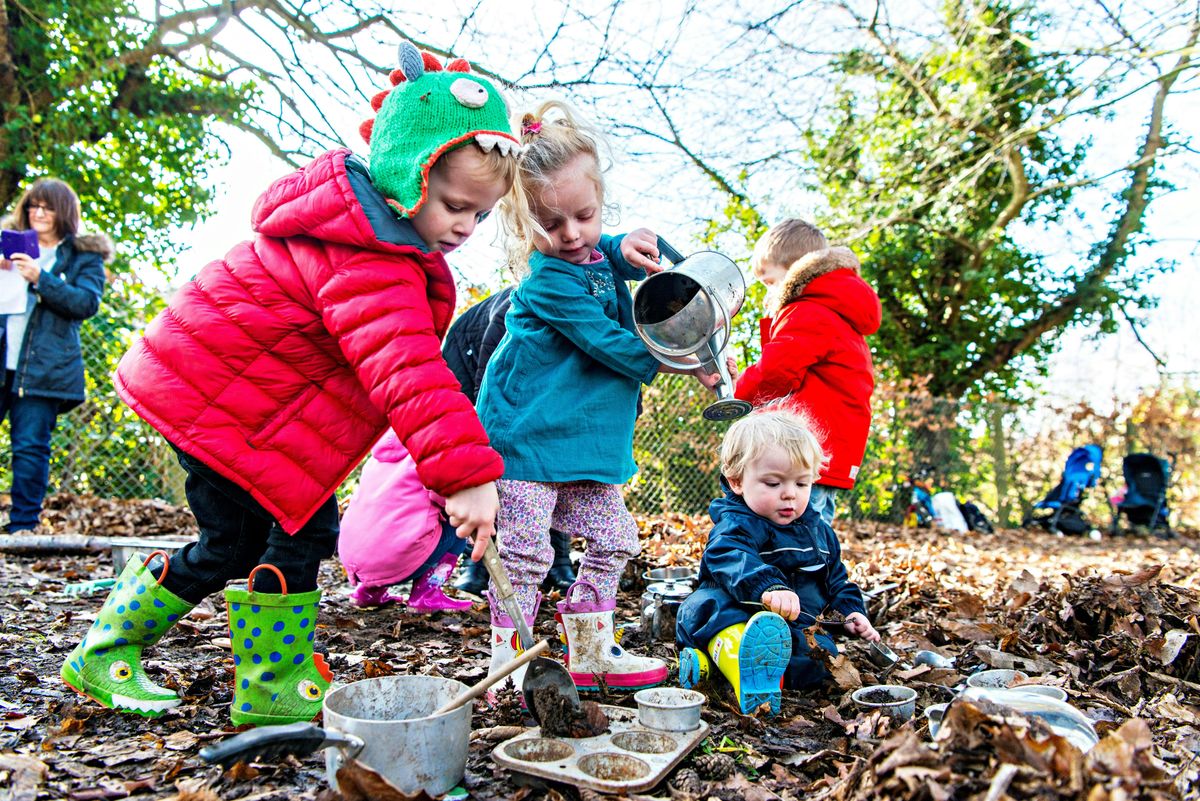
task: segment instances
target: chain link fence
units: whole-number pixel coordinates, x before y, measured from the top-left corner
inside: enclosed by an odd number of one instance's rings
[[[1106,525],[1111,514],[1107,499],[1122,486],[1121,455],[1146,450],[1171,460],[1174,480],[1168,497],[1174,526],[1195,526],[1200,517],[1200,500],[1196,478],[1200,471],[1200,406],[1195,389],[1150,390],[1137,403],[1104,414],[1083,403],[1065,407],[1017,405],[994,401],[969,403],[933,398],[911,386],[881,383],[875,394],[872,433],[856,487],[839,495],[839,519],[902,522],[917,483],[931,491],[950,490],[960,502],[974,501],[996,525],[1015,526],[1060,479],[1067,454],[1076,446],[1095,442],[1105,449],[1103,479],[1085,498],[1083,512],[1098,528]],[[60,418],[52,446],[51,491],[114,498],[157,498],[173,504],[184,504],[183,475],[167,442],[117,399],[109,376],[137,326],[107,318],[84,326],[84,349],[88,366],[89,398],[85,404]],[[728,424],[706,421],[700,412],[713,398],[690,377],[663,375],[643,391],[643,409],[636,428],[634,451],[640,472],[626,487],[631,510],[650,515],[665,513],[701,514],[718,492],[719,445]],[[11,458],[7,426],[0,427],[0,487],[8,487]]]

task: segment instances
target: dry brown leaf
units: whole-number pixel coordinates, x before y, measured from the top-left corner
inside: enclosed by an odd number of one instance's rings
[[[349,759],[337,770],[336,776],[339,789],[346,801],[434,801],[423,789],[414,795],[406,794],[392,784],[383,776],[357,760]]]

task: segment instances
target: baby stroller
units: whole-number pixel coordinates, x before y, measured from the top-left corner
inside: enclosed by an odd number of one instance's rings
[[[1124,494],[1114,498],[1114,512],[1109,531],[1114,534],[1119,532],[1121,514],[1125,515],[1129,525],[1147,528],[1152,534],[1161,528],[1163,536],[1172,536],[1168,520],[1169,511],[1166,501],[1166,494],[1169,484],[1171,468],[1168,461],[1147,453],[1135,453],[1123,457],[1122,468],[1126,484]]]
[[[1099,445],[1091,444],[1074,449],[1068,456],[1059,484],[1032,508],[1031,513],[1023,519],[1022,527],[1037,525],[1051,532],[1058,531],[1064,534],[1079,535],[1087,533],[1092,527],[1079,510],[1085,490],[1096,485],[1100,477],[1103,451]]]

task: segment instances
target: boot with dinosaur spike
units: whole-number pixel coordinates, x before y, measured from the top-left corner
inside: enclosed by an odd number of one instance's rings
[[[323,657],[312,648],[321,591],[289,594],[283,574],[272,565],[261,564],[252,570],[245,585],[231,585],[225,590],[234,658],[234,696],[230,713],[233,724],[274,725],[313,720],[321,711],[323,699],[332,681],[332,675]],[[282,589],[282,594],[253,592],[254,574],[264,568],[275,572]]]
[[[160,583],[167,573],[167,553],[155,550],[144,561],[134,557],[128,562],[83,640],[70,654],[59,672],[66,686],[110,709],[154,718],[182,703],[177,693],[156,684],[148,678],[142,666],[142,653],[145,648],[154,645],[177,620],[192,609],[193,605],[166,590]],[[146,565],[157,555],[161,555],[164,564],[161,576],[157,579]]]

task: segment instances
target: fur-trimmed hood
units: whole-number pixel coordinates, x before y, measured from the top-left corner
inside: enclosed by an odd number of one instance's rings
[[[768,302],[768,315],[773,318],[787,305],[803,300],[821,303],[840,315],[864,337],[878,331],[881,319],[880,303],[874,292],[861,277],[860,261],[849,248],[839,246],[812,252],[797,260],[789,267],[772,300]]]
[[[105,264],[111,263],[115,254],[115,244],[110,237],[102,233],[76,234],[73,241],[76,249],[83,252],[90,252],[100,254]]]
[[[102,233],[76,233],[73,238],[73,246],[80,251],[100,254],[105,264],[110,263],[115,255],[115,244],[110,237]],[[0,218],[0,228],[11,229],[15,227],[15,219],[12,214],[7,214]]]

